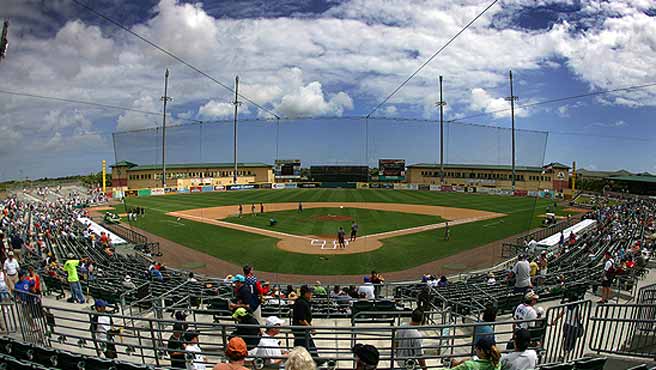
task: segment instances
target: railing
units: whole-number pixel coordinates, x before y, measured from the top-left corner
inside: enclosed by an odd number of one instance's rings
[[[166,350],[167,340],[171,334],[174,320],[161,317],[138,317],[99,313],[92,309],[77,310],[45,305],[32,305],[28,299],[2,303],[3,320],[14,323],[14,329],[9,334],[22,340],[58,349],[68,350],[83,355],[98,356],[110,347],[115,347],[118,359],[167,367]],[[388,313],[393,315],[394,325],[381,325],[372,320],[370,325],[352,327],[345,319],[325,319],[312,328],[316,331],[311,333],[302,327],[283,326],[279,337],[282,349],[292,349],[300,341],[313,339],[320,359],[334,361],[338,369],[349,369],[353,367],[351,348],[356,343],[367,343],[375,345],[381,353],[380,369],[397,368],[404,365],[407,358],[399,357],[399,331],[410,329],[404,325],[406,313]],[[452,358],[466,358],[472,355],[472,336],[477,327],[489,324],[480,322],[458,324],[447,310],[428,314],[431,325],[414,327],[420,332],[425,354],[422,358],[426,360],[429,368],[441,367],[442,361]],[[201,332],[200,345],[210,365],[223,360],[223,349],[230,336],[238,327],[245,328],[250,326],[236,324],[226,315],[217,316],[208,311],[196,310],[193,322],[186,322],[187,327]],[[116,335],[100,340],[91,328],[93,316],[108,315],[111,319],[111,325],[117,330]],[[494,323],[495,334],[500,344],[511,340],[513,322],[503,321]],[[544,327],[544,320],[538,320],[538,326]],[[242,335],[246,340],[253,339]]]
[[[121,225],[117,224],[103,223],[102,226],[109,230],[120,237],[134,244],[144,244],[148,243],[148,238],[144,235],[136,231]]]
[[[590,318],[592,325],[590,340],[590,349],[599,353],[609,353],[656,359],[656,307],[652,304],[605,304],[597,306],[595,312]]]
[[[572,217],[569,219],[561,222],[535,231],[518,238],[516,239],[515,245],[524,245],[524,240],[528,241],[533,240],[539,241],[553,235],[558,233],[575,224],[581,221],[576,217]]]

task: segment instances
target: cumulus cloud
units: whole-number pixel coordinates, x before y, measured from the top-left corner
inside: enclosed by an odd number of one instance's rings
[[[288,117],[317,116],[329,115],[342,116],[345,110],[349,110],[353,109],[353,102],[351,97],[344,92],[340,92],[327,100],[326,99],[320,82],[314,81],[305,86],[301,86],[293,92],[282,97],[280,103],[275,105],[275,110]]]
[[[127,111],[120,115],[117,120],[117,131],[123,131],[139,129],[151,127],[155,127],[161,124],[155,117],[154,115],[148,115],[131,111]],[[144,95],[140,97],[131,104],[131,108],[151,112],[156,112],[161,109],[153,97]]]
[[[198,111],[198,116],[206,118],[224,118],[233,117],[234,113],[234,103],[220,102],[214,100],[210,100],[210,101],[200,107]],[[249,113],[248,107],[244,104],[238,105],[238,113]]]
[[[470,109],[474,111],[482,111],[488,113],[492,113],[496,118],[506,117],[510,117],[511,113],[510,108],[510,103],[502,97],[495,98],[488,93],[485,89],[479,88],[475,88],[471,90]],[[515,115],[518,117],[524,117],[528,115],[528,111],[516,106],[515,109]]]

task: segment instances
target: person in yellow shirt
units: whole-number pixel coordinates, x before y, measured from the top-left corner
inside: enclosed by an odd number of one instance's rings
[[[531,257],[529,260],[530,275],[531,281],[534,287],[536,284],[536,277],[539,270],[539,267],[536,261],[535,257]]]

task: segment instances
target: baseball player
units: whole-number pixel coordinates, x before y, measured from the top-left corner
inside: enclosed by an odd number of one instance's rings
[[[352,242],[356,240],[357,236],[358,229],[359,227],[358,225],[354,220],[351,225],[351,229],[350,240]]]
[[[340,226],[338,230],[338,235],[337,233],[339,249],[340,248],[345,248],[345,232],[343,228],[343,227]]]

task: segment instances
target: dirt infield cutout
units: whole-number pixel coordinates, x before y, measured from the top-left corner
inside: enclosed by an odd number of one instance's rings
[[[296,253],[333,255],[338,254],[350,254],[368,252],[381,248],[384,239],[404,235],[443,228],[445,223],[426,225],[362,236],[349,243],[345,249],[333,249],[336,237],[309,235],[302,236],[223,221],[227,217],[238,215],[238,205],[231,205],[170,212],[166,215],[219,226],[271,237],[279,239],[277,247],[283,250]],[[346,208],[356,208],[438,216],[449,221],[449,226],[457,225],[505,216],[505,214],[480,210],[450,207],[394,203],[356,202],[308,202],[303,204],[304,209],[315,208],[338,208],[342,206]],[[269,203],[265,204],[267,212],[293,210],[298,209],[298,203]]]

